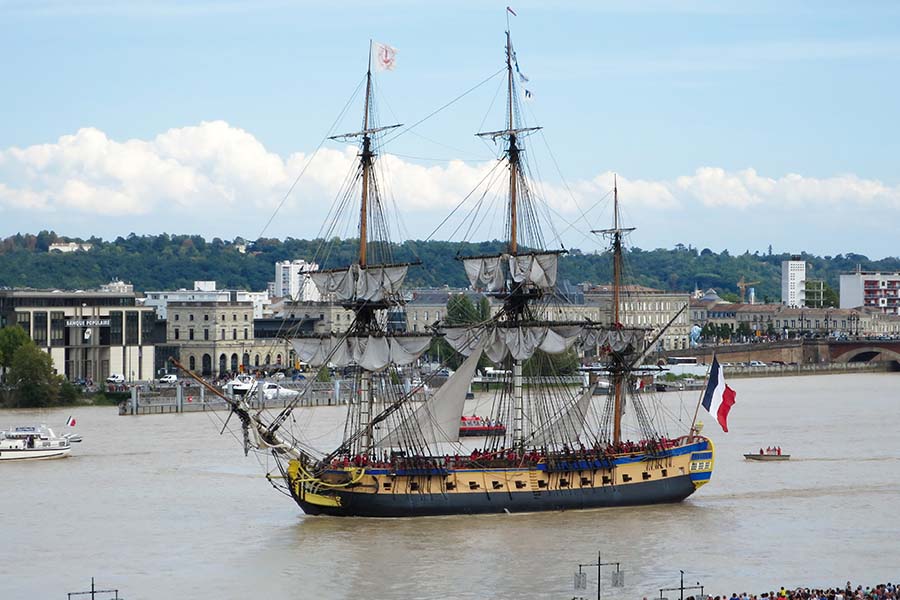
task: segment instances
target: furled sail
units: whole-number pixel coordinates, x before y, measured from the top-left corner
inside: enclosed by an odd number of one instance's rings
[[[352,265],[346,269],[315,272],[310,273],[311,278],[323,296],[332,295],[338,301],[363,300],[371,302],[378,302],[399,293],[408,270],[409,265],[385,265],[366,267]]]
[[[525,282],[545,290],[552,290],[556,287],[559,253],[554,252],[550,253],[537,253],[513,255],[509,256],[509,268],[511,279],[517,283]]]
[[[584,327],[576,325],[524,325],[513,327],[488,326],[444,328],[445,340],[457,351],[467,356],[483,341],[485,354],[493,363],[499,363],[509,355],[518,360],[527,360],[539,349],[550,354],[559,354],[568,350],[583,334]]]
[[[593,386],[587,386],[580,396],[573,400],[571,404],[558,413],[545,425],[537,430],[531,437],[529,444],[536,446],[544,446],[563,441],[570,441],[578,439],[584,428],[593,392]]]
[[[504,289],[507,277],[502,265],[507,265],[510,279],[516,283],[524,283],[549,291],[555,290],[557,279],[559,252],[536,252],[525,254],[505,254],[493,256],[472,257],[462,259],[469,281],[473,288],[480,289],[490,292],[494,292]]]
[[[416,439],[428,443],[455,442],[459,440],[460,420],[464,410],[465,399],[476,370],[482,350],[478,349],[469,355],[459,368],[438,390],[434,395],[418,406],[408,418],[382,438],[377,444],[382,447],[403,445],[404,440],[403,432],[415,432]]]
[[[349,335],[302,338],[293,338],[291,342],[299,359],[315,367],[329,363],[341,368],[352,365],[357,365],[368,371],[379,371],[391,364],[404,365],[412,363],[420,357],[430,345],[431,335],[375,336],[357,336]]]
[[[463,259],[463,263],[470,282],[473,288],[493,292],[501,290],[505,284],[505,275],[501,266],[503,257],[501,254],[496,256],[480,257]]]
[[[602,349],[610,350],[618,353],[639,351],[643,350],[646,330],[642,329],[617,328],[613,329],[599,329],[593,328],[587,329],[582,343],[587,347],[593,347],[598,346]]]

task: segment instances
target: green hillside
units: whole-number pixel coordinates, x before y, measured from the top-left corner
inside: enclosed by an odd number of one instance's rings
[[[247,253],[240,253],[234,243],[216,238],[209,241],[200,236],[168,235],[119,237],[114,240],[65,238],[67,240],[91,242],[94,246],[90,251],[64,254],[46,252],[51,243],[62,240],[54,233],[45,231],[38,234],[19,234],[0,241],[0,287],[22,287],[76,289],[94,288],[115,278],[132,283],[137,291],[189,288],[194,280],[216,280],[221,288],[264,289],[274,276],[274,263],[279,260],[296,259],[317,260],[325,268],[349,263],[357,248],[355,240],[335,240],[324,245],[321,240],[261,239],[247,245]],[[743,276],[746,281],[760,281],[756,286],[758,300],[780,298],[780,265],[789,255],[754,252],[733,256],[726,251],[720,253],[679,245],[672,249],[628,249],[625,260],[629,282],[666,290],[691,291],[695,288],[714,288],[721,293],[738,293],[736,282]],[[421,261],[423,266],[410,269],[409,286],[466,286],[467,280],[456,256],[491,253],[502,248],[502,242],[464,243],[411,241],[390,248],[394,261]],[[859,265],[865,270],[900,271],[900,259],[895,257],[875,260],[856,254],[820,257],[806,254],[801,255],[811,266],[808,277],[824,279],[832,289],[838,289],[838,275]],[[585,254],[575,248],[560,262],[560,278],[575,282],[603,283],[611,280],[611,263],[607,253]]]

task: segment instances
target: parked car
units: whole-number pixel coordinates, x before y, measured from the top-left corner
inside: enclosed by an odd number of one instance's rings
[[[765,367],[768,365],[767,364],[761,361],[757,360],[752,360],[748,363],[750,367]]]
[[[176,374],[166,374],[159,378],[159,383],[164,384],[177,384],[178,379]]]
[[[110,375],[106,378],[106,382],[110,384],[114,384],[119,385],[124,383],[125,379],[123,375],[114,373]]]

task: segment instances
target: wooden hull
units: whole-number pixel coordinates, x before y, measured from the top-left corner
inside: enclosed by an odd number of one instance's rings
[[[294,463],[289,467],[288,474],[292,495],[304,512],[315,515],[382,517],[395,517],[574,510],[681,502],[709,480],[714,464],[714,451],[711,441],[702,438],[690,444],[668,450],[654,456],[635,454],[613,458],[610,464],[597,466],[599,461],[574,461],[552,471],[543,463],[530,468],[458,469],[440,473],[411,474],[390,472],[383,469],[348,469],[345,473],[348,482],[330,487],[301,476]]]
[[[791,455],[787,454],[778,455],[756,454],[744,454],[745,459],[753,461],[766,462],[785,461],[790,459]]]

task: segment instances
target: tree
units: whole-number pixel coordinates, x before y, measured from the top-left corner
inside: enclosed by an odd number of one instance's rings
[[[13,356],[9,372],[9,381],[15,388],[16,406],[21,407],[40,407],[54,404],[58,397],[60,378],[54,373],[51,356],[40,349],[30,340],[18,348]]]
[[[836,291],[825,282],[823,294],[823,303],[824,307],[831,308],[837,308],[840,302],[839,297]]]
[[[30,338],[23,328],[17,325],[9,325],[0,330],[0,381],[4,381],[6,372],[10,368],[16,351],[22,346],[30,342]]]

